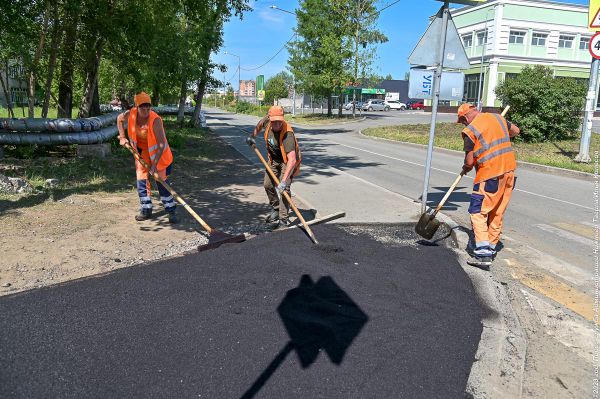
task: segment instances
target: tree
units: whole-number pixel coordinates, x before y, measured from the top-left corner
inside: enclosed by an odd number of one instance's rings
[[[586,86],[572,78],[554,77],[551,68],[537,65],[533,67],[525,66],[516,78],[506,79],[496,87],[495,91],[499,99],[503,103],[511,106],[510,117],[521,129],[520,139],[529,142],[539,142],[573,138],[577,137],[577,130],[580,123],[580,114],[584,104],[586,92]]]
[[[274,104],[275,100],[288,97],[289,91],[291,87],[292,83],[292,78],[290,74],[284,71],[282,71],[267,80],[265,84],[265,97],[264,102],[267,104]]]
[[[393,78],[391,74],[389,73],[388,73],[385,78],[387,80],[393,80]]]

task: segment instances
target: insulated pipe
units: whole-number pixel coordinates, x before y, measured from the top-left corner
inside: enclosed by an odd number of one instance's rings
[[[19,132],[7,133],[0,131],[0,144],[27,144],[50,145],[81,144],[95,144],[104,142],[109,140],[118,133],[117,126],[115,125],[91,132],[48,133],[34,132]]]
[[[119,112],[96,117],[80,119],[69,119],[65,118],[57,119],[28,118],[22,119],[0,118],[0,131],[33,132],[87,132],[100,130],[101,128],[115,123]]]

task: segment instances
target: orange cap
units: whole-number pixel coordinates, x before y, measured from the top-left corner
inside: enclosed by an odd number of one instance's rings
[[[465,116],[471,109],[475,108],[475,106],[471,104],[467,103],[463,103],[465,104],[460,105],[457,112],[458,118],[457,123],[461,123],[461,118]]]
[[[145,92],[141,92],[134,96],[134,103],[136,107],[141,105],[144,104],[151,104],[151,100],[150,96],[146,93]]]
[[[271,106],[268,112],[269,120],[272,121],[284,121],[284,111],[282,107],[280,106]]]

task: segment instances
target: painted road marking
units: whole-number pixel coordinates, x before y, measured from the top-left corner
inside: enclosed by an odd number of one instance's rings
[[[565,230],[566,230],[584,237],[592,239],[595,234],[595,229],[589,226],[585,223],[577,224],[579,223],[556,222],[551,224]]]
[[[556,235],[563,238],[577,242],[592,247],[594,246],[594,241],[592,240],[562,229],[563,228],[558,228],[551,225],[543,224],[536,224],[535,226],[542,230]]]
[[[332,140],[327,140],[333,143],[337,144],[341,146],[365,152],[382,157],[418,166],[425,167],[424,164],[414,162],[386,155],[371,151],[348,145],[339,143]],[[593,210],[593,208],[589,207],[579,204],[543,195],[520,189],[515,189],[515,191],[519,191],[528,194],[559,202],[579,207],[586,209]],[[450,171],[433,167],[430,169],[434,170],[447,173],[452,175],[456,175],[457,171]],[[467,175],[465,178],[473,179],[474,178]]]
[[[512,277],[528,287],[553,300],[590,321],[594,322],[593,298],[590,296],[558,280],[547,274],[539,272],[533,272],[522,265],[514,259],[504,259],[510,269]]]

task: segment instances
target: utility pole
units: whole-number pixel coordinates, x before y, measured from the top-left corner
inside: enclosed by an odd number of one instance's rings
[[[225,52],[226,55],[231,55],[238,58],[238,93],[237,100],[238,104],[240,102],[241,88],[241,58],[240,56],[229,52]]]
[[[586,99],[585,112],[583,122],[582,121],[581,138],[579,152],[575,159],[576,162],[587,163],[591,161],[589,151],[591,136],[592,119],[596,106],[596,101],[598,82],[598,77],[600,62],[598,58],[593,58],[591,63],[589,84]]]
[[[495,11],[495,8],[488,9],[486,13],[486,18],[484,30],[484,41],[483,45],[481,58],[480,63],[480,69],[478,89],[477,102],[477,108],[480,112],[482,109],[482,90],[483,68],[484,57],[486,50],[487,46],[488,32],[487,23],[488,25],[488,15],[489,11]]]

